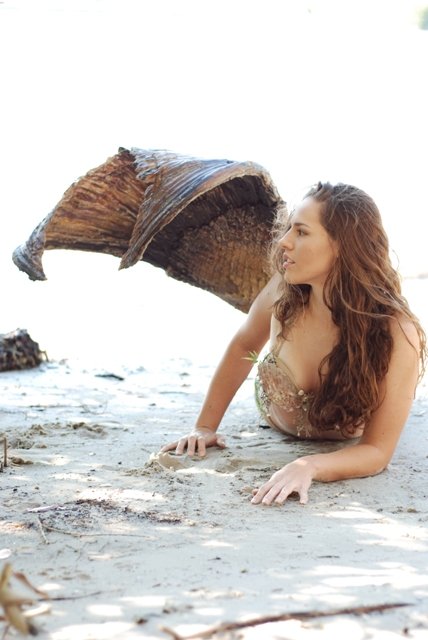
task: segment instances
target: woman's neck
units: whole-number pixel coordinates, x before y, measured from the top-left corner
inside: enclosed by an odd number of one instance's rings
[[[313,317],[325,321],[332,321],[331,312],[324,300],[323,289],[319,287],[312,287],[310,292],[309,299],[307,305],[307,312]]]

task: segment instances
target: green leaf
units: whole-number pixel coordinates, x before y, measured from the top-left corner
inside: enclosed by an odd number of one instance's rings
[[[252,362],[252,364],[257,364],[258,362],[258,353],[255,351],[250,351],[248,356],[247,356],[243,358]]]

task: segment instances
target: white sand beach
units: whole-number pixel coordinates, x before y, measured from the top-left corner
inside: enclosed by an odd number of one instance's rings
[[[34,370],[0,373],[0,440],[8,438],[8,464],[0,474],[0,570],[8,563],[49,596],[49,612],[34,619],[42,638],[49,640],[116,640],[186,638],[193,635],[216,640],[399,640],[428,638],[428,382],[422,384],[390,467],[377,477],[312,486],[307,506],[291,499],[282,507],[251,506],[250,492],[283,464],[304,452],[328,451],[334,444],[296,442],[260,425],[255,406],[251,378],[241,389],[222,426],[228,447],[210,451],[204,460],[158,454],[159,447],[190,429],[222,349],[242,318],[240,313],[206,293],[175,282],[145,263],[118,273],[116,257],[51,251],[44,260],[48,282],[33,283],[12,264],[11,253],[55,205],[72,182],[113,155],[119,146],[165,149],[200,157],[255,161],[267,169],[287,201],[318,179],[349,182],[369,191],[380,207],[411,305],[428,329],[426,149],[428,145],[427,31],[415,27],[416,0],[328,0],[217,0],[216,4],[190,0],[3,0],[0,4],[1,103],[2,141],[0,152],[2,229],[0,235],[1,333],[24,327],[48,354],[50,360]],[[14,579],[17,592],[39,599]]]
[[[261,426],[253,401],[251,378],[247,381],[227,415],[222,428],[229,446],[224,450],[210,450],[205,460],[157,453],[162,445],[190,429],[213,368],[175,359],[168,367],[99,369],[78,367],[65,361],[48,362],[33,370],[0,373],[3,400],[0,412],[0,433],[7,436],[9,464],[0,475],[1,512],[0,527],[0,556],[51,597],[49,614],[35,619],[43,637],[52,640],[88,640],[183,637],[204,632],[214,638],[265,638],[291,640],[344,637],[350,640],[415,638],[423,640],[428,632],[428,530],[427,523],[428,397],[426,384],[421,386],[403,435],[389,468],[377,477],[313,485],[306,507],[291,499],[282,508],[250,505],[251,489],[267,479],[275,469],[305,452],[330,450],[337,444],[299,442]],[[291,619],[210,634],[219,623],[235,623],[291,613]],[[426,296],[426,280],[412,281],[413,295]],[[299,619],[299,611],[314,617]]]

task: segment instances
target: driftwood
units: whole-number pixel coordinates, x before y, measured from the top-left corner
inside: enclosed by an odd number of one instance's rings
[[[384,604],[341,608],[339,609],[302,611],[262,616],[249,619],[244,621],[220,623],[202,631],[189,635],[184,636],[179,634],[169,627],[161,626],[161,630],[169,635],[175,640],[205,640],[215,635],[250,627],[260,626],[266,624],[294,620],[304,621],[318,618],[339,616],[344,615],[364,615],[402,607],[410,606],[409,603],[386,603]]]
[[[269,278],[267,255],[272,224],[276,211],[283,203],[268,173],[260,166],[251,162],[235,162],[227,160],[207,160],[178,155],[171,152],[135,149],[119,149],[118,153],[71,185],[55,208],[35,229],[26,243],[16,249],[13,256],[14,263],[33,280],[46,280],[41,258],[45,249],[74,249],[106,253],[121,258],[120,268],[127,268],[142,260],[165,270],[170,276],[212,292],[239,309],[247,311],[252,301]]]
[[[38,631],[37,628],[29,619],[33,617],[49,611],[49,607],[45,606],[30,610],[25,608],[29,605],[35,604],[35,599],[15,591],[11,583],[12,578],[18,580],[38,596],[44,599],[49,599],[47,594],[32,585],[26,576],[19,572],[14,572],[10,564],[6,563],[0,573],[0,606],[3,610],[4,614],[0,619],[6,621],[6,626],[2,637],[5,638],[8,630],[11,627],[17,630],[24,636],[33,635],[37,635]]]
[[[16,370],[36,367],[47,359],[46,353],[40,350],[39,344],[32,339],[26,330],[22,329],[18,329],[6,334],[0,334],[0,371]]]
[[[4,468],[8,467],[8,452],[7,448],[8,448],[6,435],[4,435],[3,438],[3,459],[0,463],[0,472],[2,472]]]

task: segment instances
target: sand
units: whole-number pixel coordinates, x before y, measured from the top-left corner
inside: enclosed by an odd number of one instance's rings
[[[189,430],[215,363],[204,367],[176,359],[166,368],[99,370],[68,361],[46,363],[34,370],[0,373],[3,400],[0,412],[0,434],[7,434],[9,465],[0,475],[0,567],[8,561],[51,597],[50,613],[36,618],[41,637],[53,640],[87,640],[182,637],[212,629],[219,624],[301,612],[329,614],[256,625],[209,636],[216,638],[263,638],[295,640],[338,637],[348,640],[426,638],[428,633],[428,428],[428,395],[426,385],[421,387],[391,465],[377,477],[313,485],[307,506],[291,499],[282,508],[250,505],[251,489],[269,478],[274,470],[302,454],[335,449],[335,443],[306,443],[293,440],[260,425],[252,397],[252,379],[245,384],[223,422],[228,448],[210,451],[204,461],[157,453],[162,445]]]

